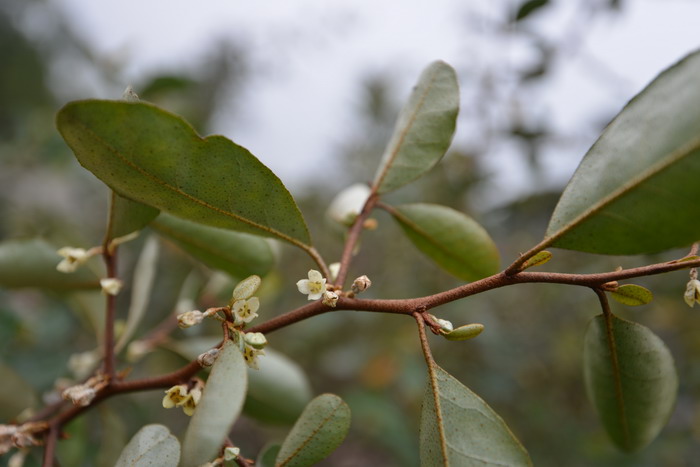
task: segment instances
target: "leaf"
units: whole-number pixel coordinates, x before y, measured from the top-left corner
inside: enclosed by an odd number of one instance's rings
[[[454,133],[459,106],[459,89],[455,70],[443,61],[436,61],[429,65],[422,73],[407,103],[400,113],[392,136],[384,153],[372,187],[380,194],[394,190],[420,177],[438,163],[448,149]]]
[[[499,272],[500,258],[496,245],[485,230],[470,217],[460,212],[444,206],[432,204],[406,204],[394,208],[390,211],[413,244],[440,266],[455,276],[467,281],[477,280]]]
[[[25,409],[34,407],[38,404],[38,399],[34,389],[31,384],[12,368],[0,361],[0,381],[3,381],[0,385],[0,420],[5,421],[10,420],[17,416]]]
[[[196,466],[213,460],[228,434],[242,407],[247,388],[247,369],[240,351],[232,341],[226,341],[212,368],[200,401],[184,435],[182,463],[183,467]]]
[[[149,237],[146,241],[140,255],[137,263],[134,269],[134,273],[130,305],[124,329],[115,347],[115,351],[118,352],[131,340],[138,326],[141,322],[147,310],[149,298],[154,283],[158,256],[158,242],[154,237]]]
[[[653,300],[653,295],[651,291],[641,286],[633,284],[627,284],[619,287],[614,291],[610,292],[611,297],[620,303],[630,306],[636,306],[648,304]]]
[[[631,101],[610,124],[585,156],[562,195],[550,221],[545,238],[548,245],[586,252],[608,254],[632,254],[651,253],[687,245],[700,238],[700,182],[700,88],[697,84],[697,77],[700,73],[700,52],[695,52],[662,73],[645,89]]]
[[[549,4],[549,0],[526,0],[519,8],[515,18],[516,21],[520,21],[524,19],[534,12],[545,6]]]
[[[607,432],[617,446],[628,452],[637,451],[648,445],[666,424],[674,408],[678,386],[678,379],[671,354],[663,342],[645,326],[610,315],[610,340],[604,315],[598,315],[589,325],[585,336],[583,359],[586,390]]]
[[[97,454],[97,467],[113,467],[118,460],[127,442],[126,437],[126,428],[124,422],[117,412],[109,407],[101,406],[99,410],[100,435],[99,450]],[[177,466],[177,460],[172,464]]]
[[[168,428],[162,425],[152,424],[143,427],[136,433],[125,447],[115,465],[115,467],[150,467],[154,466],[165,467],[177,467],[180,457],[180,445],[177,439],[169,432]]]
[[[85,267],[79,268],[75,272],[67,274],[57,271],[56,267],[62,258],[56,253],[57,249],[42,239],[29,239],[27,240],[10,240],[0,243],[0,287],[13,288],[35,287],[57,291],[78,290],[84,289],[99,288],[99,279]]]
[[[299,417],[307,403],[312,399],[312,394],[310,384],[302,369],[293,361],[284,355],[266,347],[264,356],[258,359],[259,370],[250,369],[248,373],[249,383],[249,389],[243,410],[245,414],[257,419],[266,423],[273,423],[292,424]]]
[[[211,268],[221,270],[236,278],[243,278],[254,274],[263,276],[269,272],[274,262],[274,256],[266,240],[251,235],[202,225],[162,213],[152,224],[152,228],[165,237],[170,239],[192,256]]]
[[[349,429],[351,416],[349,407],[341,398],[332,394],[322,394],[314,399],[308,404],[283,443],[276,459],[276,466],[294,467],[311,466],[325,458],[342,443]]]
[[[552,257],[552,253],[548,251],[544,250],[539,252],[530,258],[522,265],[521,270],[524,270],[536,266],[542,265],[548,262]]]
[[[112,192],[112,196],[106,237],[107,243],[115,238],[122,237],[142,229],[150,223],[159,213],[158,209],[130,200]]]
[[[499,415],[494,412],[482,399],[437,365],[432,366],[434,379],[430,378],[425,392],[420,425],[420,457],[422,466],[531,466],[532,463],[525,449],[511,432]]]
[[[256,460],[255,467],[275,467],[275,461],[280,449],[280,444],[266,444],[260,451],[258,455]]]
[[[57,116],[58,129],[82,165],[120,195],[192,221],[216,227],[279,238],[305,249],[310,248],[310,239],[307,227],[292,197],[278,178],[246,149],[219,135],[202,138],[182,118],[146,103],[96,100],[70,102],[60,110]]]

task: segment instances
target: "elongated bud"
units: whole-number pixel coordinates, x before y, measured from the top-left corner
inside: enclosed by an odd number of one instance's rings
[[[461,326],[449,332],[443,332],[443,336],[448,340],[457,341],[467,340],[475,337],[479,335],[484,329],[484,325],[476,323]]]
[[[327,306],[329,306],[333,308],[336,307],[337,302],[339,298],[338,294],[336,292],[328,290],[324,292],[322,299],[322,303]]]

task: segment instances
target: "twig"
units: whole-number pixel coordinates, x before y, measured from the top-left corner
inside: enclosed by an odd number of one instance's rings
[[[374,194],[367,199],[360,214],[356,217],[346,239],[343,251],[341,256],[340,267],[337,278],[334,282],[334,286],[341,287],[345,281],[352,259],[353,252],[364,227],[364,223],[371,213],[379,199],[378,195]]]
[[[105,322],[104,345],[104,362],[103,364],[104,372],[108,377],[108,383],[114,380],[116,372],[115,367],[115,343],[114,324],[116,316],[116,296],[108,293],[106,295],[106,311]],[[110,248],[107,244],[103,248],[103,258],[106,266],[108,278],[116,278],[116,247]]]

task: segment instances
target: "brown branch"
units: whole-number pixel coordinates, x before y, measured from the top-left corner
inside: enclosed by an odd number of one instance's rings
[[[115,357],[115,343],[114,324],[116,317],[116,296],[108,293],[106,295],[106,309],[104,339],[104,356],[103,371],[108,377],[108,382],[114,381],[116,372]],[[107,244],[103,248],[103,258],[106,266],[108,278],[116,278],[116,248],[110,248]]]
[[[352,259],[353,252],[364,227],[364,223],[371,213],[379,199],[378,194],[373,194],[366,201],[361,212],[355,219],[349,231],[344,247],[341,258],[339,271],[336,280],[333,282],[335,286],[340,287],[344,284]]]
[[[60,431],[60,427],[52,425],[50,425],[48,433],[45,439],[45,445],[43,458],[42,465],[44,467],[50,467],[54,466],[56,445]]]

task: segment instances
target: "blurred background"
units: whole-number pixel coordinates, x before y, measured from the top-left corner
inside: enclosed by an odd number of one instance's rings
[[[387,202],[439,202],[472,215],[493,235],[505,264],[540,240],[558,196],[577,164],[608,121],[658,73],[700,45],[700,5],[691,1],[598,0],[461,2],[454,0],[418,1],[295,2],[165,1],[3,0],[0,13],[0,241],[41,237],[56,248],[66,245],[87,247],[101,243],[110,192],[77,163],[56,130],[52,119],[64,102],[85,98],[119,98],[128,84],[143,98],[184,117],[202,134],[220,133],[246,147],[283,180],[301,207],[318,248],[330,263],[339,259],[344,236],[325,219],[325,209],[340,187],[371,180],[398,113],[424,65],[443,58],[457,70],[463,96],[456,138],[444,161],[421,180],[390,195]],[[431,337],[437,362],[488,402],[501,415],[529,451],[536,466],[690,466],[700,455],[700,338],[700,316],[681,301],[687,272],[635,281],[654,290],[655,302],[637,309],[613,305],[617,314],[648,326],[667,343],[675,357],[681,383],[677,409],[659,438],[640,454],[622,456],[607,439],[582,389],[581,350],[586,325],[598,311],[594,293],[555,285],[525,285],[490,292],[439,308],[434,313],[455,323],[482,322],[487,329],[477,340],[457,343]],[[351,405],[354,420],[349,438],[323,465],[413,466],[418,464],[418,423],[426,373],[413,321],[402,317],[347,312],[321,316],[267,336],[273,348],[294,360],[308,377],[312,394],[335,392]],[[77,377],[66,365],[72,355],[96,348],[95,321],[102,301],[91,293],[65,295],[29,289],[0,289],[0,370],[5,387],[0,389],[0,422],[16,417],[24,407],[50,399],[56,378]],[[125,442],[143,423],[164,422],[178,435],[186,425],[186,416],[160,408],[160,392],[113,399],[66,427],[72,436],[60,446],[61,465],[110,465]],[[366,274],[374,281],[368,297],[399,298],[431,294],[460,284],[417,252],[387,215],[377,213],[378,229],[365,234],[350,277]],[[170,318],[185,280],[199,307],[226,303],[235,280],[198,267],[175,245],[163,240],[154,294],[137,339]],[[306,303],[294,285],[312,265],[306,256],[282,245],[275,270],[265,276],[260,320],[283,313]],[[683,256],[682,250],[649,257],[607,257],[556,251],[548,270],[584,273],[636,266]],[[249,406],[232,436],[247,457],[254,457],[267,439],[282,439],[291,420],[269,420]],[[161,374],[186,362],[173,342],[217,333],[205,327],[193,332],[172,331],[171,341],[133,364],[136,375]],[[121,249],[120,270],[128,282],[147,233]],[[120,298],[121,319],[129,305],[129,289]]]

